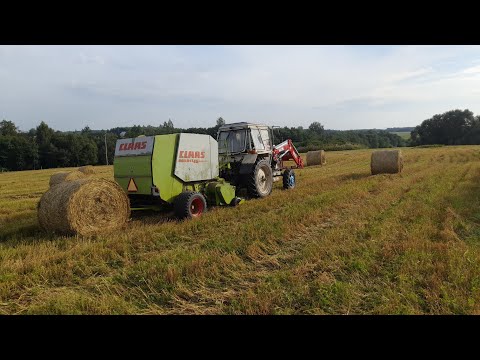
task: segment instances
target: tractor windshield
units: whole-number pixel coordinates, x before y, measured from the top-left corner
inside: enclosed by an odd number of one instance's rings
[[[246,145],[246,129],[241,129],[239,130],[223,131],[219,133],[218,139],[219,153],[240,153],[245,151]]]

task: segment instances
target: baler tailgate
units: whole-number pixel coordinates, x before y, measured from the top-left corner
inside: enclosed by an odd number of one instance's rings
[[[152,157],[154,141],[154,137],[136,137],[138,138],[122,139],[117,141],[115,152],[114,169],[115,179],[119,184],[128,194],[151,195],[152,189]]]
[[[124,190],[129,193],[142,194],[150,195],[152,190],[152,178],[151,155],[143,156],[120,157],[116,158],[114,163],[115,171],[115,179]],[[134,182],[134,186],[132,186],[132,181]],[[133,191],[135,186],[137,190]]]

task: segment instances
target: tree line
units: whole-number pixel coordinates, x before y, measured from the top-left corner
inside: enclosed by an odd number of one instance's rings
[[[435,115],[431,118],[425,120],[411,132],[411,146],[440,144],[447,145],[465,145],[480,144],[480,116],[474,116],[473,112],[467,109],[463,110],[456,109],[448,111],[444,113]]]
[[[384,130],[347,130],[343,131],[337,130],[325,130],[319,122],[313,122],[306,130],[302,127],[284,127],[274,129],[274,139],[277,143],[286,139],[290,138],[300,152],[322,149],[327,150],[345,150],[367,148],[381,148],[402,147],[407,145],[406,141],[399,136]]]
[[[79,131],[56,131],[50,127],[43,121],[36,127],[27,132],[19,131],[14,122],[6,120],[0,121],[0,171],[11,171],[81,166],[89,164],[96,165],[113,164],[116,140],[122,137],[128,138],[143,135],[147,136],[182,132],[208,134],[215,138],[219,127],[225,123],[224,119],[219,117],[214,126],[206,128],[176,128],[170,119],[159,126],[147,126],[117,127],[107,130],[93,130],[87,127]],[[381,130],[351,130],[347,131],[325,130],[322,124],[314,122],[306,129],[299,127],[280,127],[274,129],[274,143],[278,144],[282,141],[290,138],[300,152],[319,149],[334,150],[366,148],[379,148],[405,146],[405,141],[397,135]]]

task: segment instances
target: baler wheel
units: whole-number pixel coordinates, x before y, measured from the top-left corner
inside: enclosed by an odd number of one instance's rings
[[[174,205],[174,210],[176,217],[180,219],[193,218],[199,217],[207,210],[207,206],[205,198],[203,195],[197,192],[188,191],[182,193],[175,198]]]
[[[242,199],[239,197],[235,197],[230,203],[230,205],[234,207],[236,206],[240,203]]]

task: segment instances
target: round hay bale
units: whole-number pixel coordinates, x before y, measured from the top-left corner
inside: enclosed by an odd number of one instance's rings
[[[87,166],[82,166],[78,168],[78,172],[79,171],[83,173],[88,175],[91,174],[95,174],[95,170],[94,167],[90,165],[85,165]]]
[[[325,152],[324,150],[320,150],[318,151],[308,151],[306,156],[307,166],[318,165],[325,165],[326,163]]]
[[[382,150],[378,151],[374,151],[371,156],[371,171],[372,175],[384,173],[400,173],[403,168],[403,158],[401,150]]]
[[[71,181],[79,179],[84,178],[86,177],[85,173],[75,170],[74,171],[68,172],[61,172],[53,174],[50,178],[49,184],[50,186],[51,187],[66,181]]]
[[[41,227],[47,231],[68,235],[91,235],[119,228],[126,223],[130,215],[130,206],[128,196],[117,183],[104,179],[84,178],[78,180],[62,182],[50,188],[41,198],[38,207],[38,220]]]

